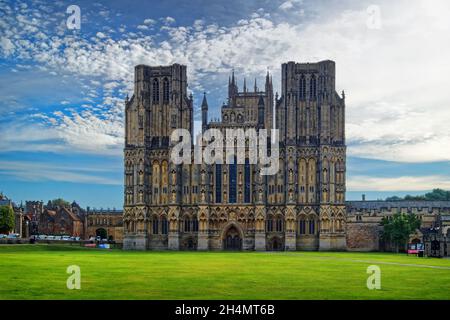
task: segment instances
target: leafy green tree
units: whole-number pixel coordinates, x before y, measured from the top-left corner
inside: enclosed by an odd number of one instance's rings
[[[383,240],[387,241],[395,246],[395,251],[398,252],[401,247],[405,247],[410,236],[415,230],[419,228],[421,224],[421,220],[417,216],[413,214],[406,214],[396,213],[391,216],[383,217],[381,224],[382,224],[384,228],[382,236]]]
[[[432,192],[427,193],[424,195],[416,195],[418,196],[406,195],[404,198],[396,196],[388,197],[384,200],[387,201],[439,201],[450,201],[450,191],[446,191],[441,189],[433,189]]]
[[[13,230],[15,226],[15,218],[13,209],[9,206],[0,206],[0,233],[6,234]]]
[[[403,198],[396,196],[390,196],[392,197],[388,197],[384,200],[387,201],[399,201],[403,200]]]
[[[50,201],[52,207],[58,207],[56,206],[63,207],[70,207],[70,202],[67,201],[61,198],[58,198]]]
[[[425,196],[421,195],[415,196],[410,195],[406,195],[404,199],[404,200],[409,201],[422,201],[427,200]]]
[[[446,191],[441,189],[433,189],[432,192],[428,193],[426,193],[424,197],[427,199],[425,200],[444,201],[449,201],[450,199],[450,191]]]

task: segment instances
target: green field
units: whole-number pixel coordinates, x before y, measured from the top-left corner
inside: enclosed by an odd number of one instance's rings
[[[52,245],[0,245],[0,299],[450,299],[450,259],[441,259],[408,257],[403,254],[367,253],[287,252],[125,252],[118,250],[104,251],[97,249]],[[67,290],[66,285],[67,275],[66,268],[70,265],[78,265],[81,269],[81,290]],[[381,268],[381,290],[368,290],[366,286],[368,276],[366,272],[367,266],[376,264]]]

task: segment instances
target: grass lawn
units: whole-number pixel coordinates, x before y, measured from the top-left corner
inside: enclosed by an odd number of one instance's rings
[[[142,252],[111,251],[59,245],[0,245],[0,299],[450,299],[450,259],[440,259],[409,257],[403,254],[369,253],[289,252]],[[66,286],[66,268],[70,265],[78,265],[81,269],[81,290],[68,290]],[[366,270],[369,265],[378,265],[381,269],[381,290],[367,290],[366,283],[368,276]]]

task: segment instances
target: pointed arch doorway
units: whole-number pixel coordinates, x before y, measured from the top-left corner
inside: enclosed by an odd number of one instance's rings
[[[223,250],[232,251],[238,251],[242,250],[242,238],[240,230],[233,224],[232,223],[226,230],[223,236]]]

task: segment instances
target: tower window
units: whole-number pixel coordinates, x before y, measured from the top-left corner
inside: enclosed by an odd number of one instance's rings
[[[237,184],[237,171],[236,156],[234,156],[234,160],[232,164],[229,164],[229,203],[236,203],[237,193],[236,182]]]
[[[169,100],[169,82],[167,78],[165,78],[163,82],[163,98],[164,102],[168,102]]]
[[[216,170],[215,175],[216,181],[216,195],[215,197],[216,203],[221,203],[222,201],[222,164],[216,163]]]
[[[152,90],[152,98],[153,102],[158,103],[159,101],[159,94],[160,96],[159,87],[159,83],[158,79],[154,79],[153,81]]]
[[[244,202],[249,203],[250,203],[250,180],[250,167],[249,160],[247,157],[245,160],[245,165],[244,169],[245,173],[245,183],[244,198]]]
[[[306,80],[304,75],[301,75],[299,87],[299,91],[300,99],[305,99],[306,97]]]
[[[316,91],[317,83],[316,79],[314,75],[313,74],[310,80],[310,99],[312,99],[316,98]]]

